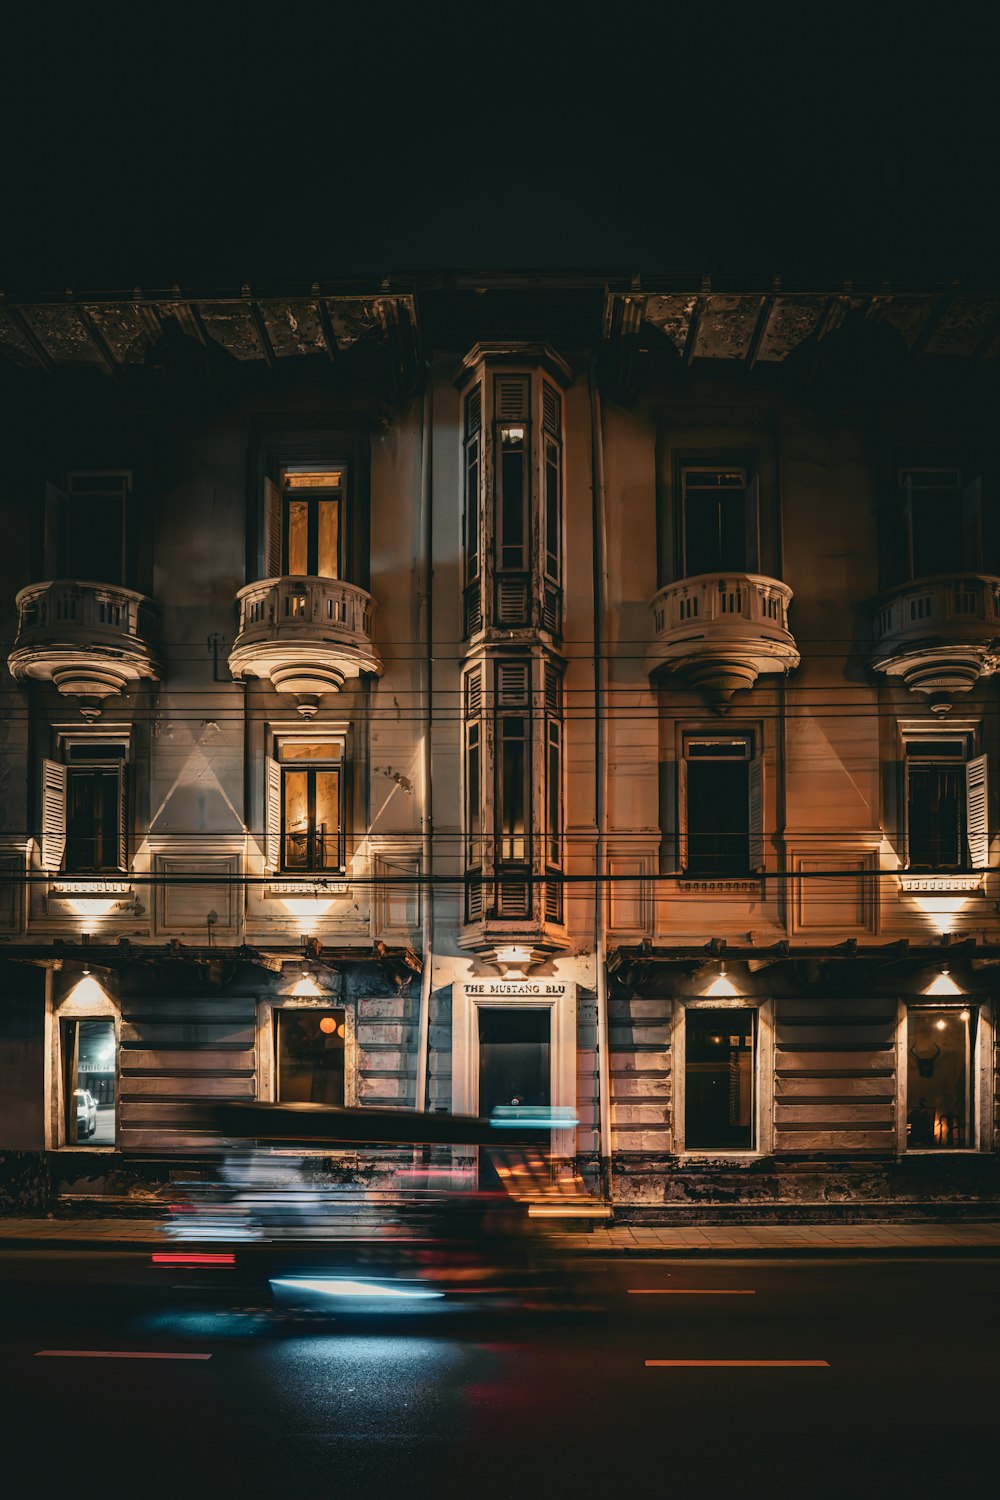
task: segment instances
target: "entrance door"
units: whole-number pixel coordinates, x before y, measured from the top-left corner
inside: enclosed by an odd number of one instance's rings
[[[551,1101],[550,1010],[513,1010],[494,1008],[479,1008],[479,1115],[487,1118],[498,1105],[548,1106]],[[480,1161],[480,1182],[483,1187],[495,1187],[499,1180],[484,1151]]]

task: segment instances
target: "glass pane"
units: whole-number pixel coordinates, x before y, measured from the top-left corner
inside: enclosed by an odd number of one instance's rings
[[[549,838],[549,862],[557,867],[561,865],[561,759],[560,726],[550,722],[547,773],[547,815]]]
[[[111,1018],[62,1022],[62,1039],[66,1109],[65,1132],[67,1143],[90,1146],[113,1145],[115,1141],[115,1103],[116,1047],[114,1022]]]
[[[524,512],[525,504],[524,481],[524,428],[501,428],[501,566],[518,568],[524,566]]]
[[[746,761],[738,763],[689,761],[687,768],[687,799],[688,871],[694,873],[737,876],[747,874],[749,869],[749,771]]]
[[[482,829],[481,810],[479,725],[472,725],[468,732],[467,773],[467,810],[468,860],[470,868],[478,868],[481,862],[480,838]]]
[[[505,861],[523,861],[527,858],[526,823],[526,763],[525,722],[519,718],[504,718],[501,722],[501,808],[500,813],[501,859]]]
[[[338,489],[343,479],[340,470],[324,470],[322,471],[312,471],[286,472],[285,477],[285,485],[287,489],[294,490]]]
[[[275,1012],[277,1027],[277,1098],[280,1103],[311,1103],[343,1107],[345,1100],[345,1014],[343,1010],[282,1009]]]
[[[686,577],[717,571],[744,571],[746,567],[746,502],[745,479],[741,474],[719,473],[701,473],[684,477],[684,570]]]
[[[685,1146],[689,1149],[723,1147],[748,1149],[754,1145],[755,1097],[755,1059],[756,1011],[736,1008],[708,1009],[689,1007],[685,1023],[686,1060],[685,1065]]]
[[[118,860],[119,828],[118,771],[114,770],[73,768],[67,774],[67,833],[66,868],[71,871],[108,870],[117,868]]]
[[[304,500],[290,500],[287,505],[287,543],[286,574],[296,576],[308,574],[308,502]]]
[[[340,811],[339,794],[340,778],[338,770],[312,772],[315,779],[315,838],[313,860],[313,869],[337,869],[340,862]]]
[[[970,1011],[966,1009],[922,1008],[909,1009],[907,1021],[907,1146],[916,1149],[950,1149],[970,1146],[970,1089],[972,1040]]]
[[[123,501],[115,496],[83,499],[74,498],[70,506],[69,549],[66,565],[72,577],[78,580],[122,585]]]
[[[284,866],[288,869],[307,869],[309,845],[308,790],[309,773],[302,771],[285,771],[283,778],[285,846],[284,855]]]
[[[919,476],[914,476],[914,487],[911,494],[911,518],[914,577],[961,571],[964,565],[961,492],[958,486],[945,483],[924,486],[918,483]]]
[[[339,503],[335,500],[323,500],[317,502],[318,519],[317,524],[317,548],[316,575],[333,579],[339,577]]]
[[[301,741],[294,739],[280,741],[279,756],[282,761],[340,761],[342,752],[342,744],[336,741]]]
[[[909,862],[911,867],[933,869],[957,868],[965,863],[965,767],[949,766],[910,766],[908,779],[909,791],[908,820]]]

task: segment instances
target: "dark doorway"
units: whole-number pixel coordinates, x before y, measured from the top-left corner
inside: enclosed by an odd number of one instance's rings
[[[547,1106],[551,1103],[550,1064],[550,1010],[512,1010],[482,1007],[479,1011],[479,1115],[489,1117],[497,1106]],[[497,1187],[499,1180],[484,1150],[480,1163],[480,1182],[483,1187]]]

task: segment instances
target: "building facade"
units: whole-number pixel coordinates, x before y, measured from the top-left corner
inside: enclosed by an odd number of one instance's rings
[[[646,283],[636,276],[460,276],[222,297],[152,294],[0,304],[4,395],[0,833],[0,1196],[13,1207],[162,1192],[206,1146],[198,1105],[249,1098],[484,1113],[510,1103],[558,1108],[555,1154],[619,1215],[654,1213],[685,1223],[723,1216],[973,1210],[999,1198],[994,1000],[1000,955],[997,872],[1000,624],[1000,510],[993,434],[1000,364],[1000,296],[919,289]],[[381,1181],[394,1161],[325,1151],[316,1172]]]

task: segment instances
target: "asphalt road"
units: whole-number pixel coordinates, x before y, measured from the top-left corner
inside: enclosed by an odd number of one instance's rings
[[[302,1319],[241,1310],[238,1294],[174,1290],[175,1280],[148,1281],[148,1256],[11,1251],[0,1256],[4,1302],[0,1341],[4,1492],[98,1500],[111,1496],[420,1497],[514,1500],[570,1496],[936,1496],[981,1483],[995,1488],[999,1260],[606,1261],[593,1265],[602,1291],[600,1311],[568,1318],[529,1314]]]

